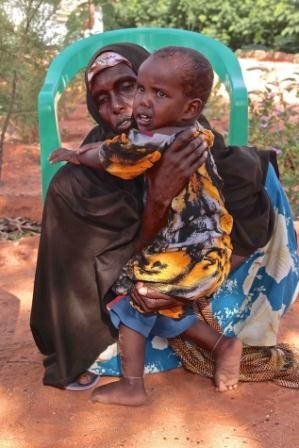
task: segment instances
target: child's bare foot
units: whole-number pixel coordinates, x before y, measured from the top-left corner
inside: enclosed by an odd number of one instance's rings
[[[242,345],[241,341],[234,337],[229,337],[223,336],[217,347],[215,348],[214,355],[215,360],[216,364],[214,375],[214,382],[218,391],[223,392],[230,390],[236,389],[238,383],[240,366],[242,351]]]
[[[147,398],[147,395],[144,386],[144,382],[143,378],[122,378],[118,381],[96,388],[93,392],[91,398],[93,402],[100,402],[106,404],[115,404],[131,406],[138,406],[143,405]]]

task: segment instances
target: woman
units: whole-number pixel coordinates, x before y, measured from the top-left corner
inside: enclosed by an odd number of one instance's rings
[[[172,145],[163,161],[152,172],[150,179],[151,186],[146,208],[143,213],[143,224],[139,230],[142,211],[143,178],[133,181],[125,181],[91,168],[69,164],[62,167],[51,182],[45,203],[31,314],[31,328],[36,343],[41,352],[47,356],[44,363],[45,367],[44,384],[66,388],[82,374],[105,348],[115,340],[105,307],[106,301],[110,299],[109,290],[116,279],[121,268],[130,257],[136,244],[141,245],[153,235],[157,224],[161,225],[157,204],[167,202],[179,192],[200,163],[204,160],[203,153],[206,147],[200,136],[188,144],[192,137],[192,131],[186,131]],[[148,52],[135,44],[121,44],[105,47],[96,53],[89,66],[93,65],[102,52],[109,56],[104,67],[95,65],[100,71],[94,78],[93,96],[87,87],[87,103],[89,111],[98,124],[89,134],[83,143],[98,141],[125,130],[131,126],[132,107],[138,67],[148,57]],[[81,389],[86,386],[84,377],[73,387]],[[167,182],[171,176],[175,176],[177,184]],[[174,360],[174,366],[179,363],[172,352],[169,358]],[[109,52],[115,52],[119,57],[113,58]],[[90,85],[86,75],[86,86]]]
[[[46,355],[44,383],[64,388],[87,368],[102,350],[113,341],[108,326],[104,303],[110,287],[117,275],[120,268],[133,251],[133,241],[137,236],[141,211],[140,184],[121,182],[87,168],[65,165],[53,179],[46,201],[38,262],[31,319],[32,330],[38,347]],[[239,334],[245,343],[256,345],[275,345],[279,319],[293,300],[298,282],[298,263],[295,241],[287,202],[280,185],[267,158],[252,149],[225,147],[221,137],[215,132],[214,156],[220,173],[224,180],[224,193],[227,205],[235,219],[233,238],[235,249],[233,260],[234,271],[209,306],[199,304],[202,317],[227,334]],[[143,215],[139,244],[149,241],[163,224],[163,219],[173,196],[179,192],[192,173],[202,161],[200,149],[196,154],[190,144],[185,151],[177,151],[178,145],[163,158],[164,165],[156,166],[151,170],[149,195]],[[275,246],[281,239],[277,225],[287,222],[286,244],[289,263],[282,277],[284,285],[276,296],[275,287],[276,279],[271,279],[267,272],[272,251],[267,250],[268,260],[262,260],[265,250],[259,247]],[[123,113],[122,120],[110,121],[108,126],[99,116],[96,103],[88,90],[87,103],[92,115],[100,125],[86,138],[84,142],[100,140],[120,130],[124,123],[130,124],[128,108]],[[160,300],[152,300],[153,294],[145,285],[137,285],[134,292],[135,301],[145,310],[167,307],[176,299],[160,296]],[[172,343],[187,367],[200,372],[198,352],[190,351],[183,341],[177,340]],[[269,313],[265,319],[260,311],[259,323],[267,323],[270,329],[276,323],[271,335],[265,340],[264,335],[270,333],[264,330],[251,340],[243,338],[241,330],[254,329],[256,310],[262,311],[265,307]],[[96,373],[116,374],[119,365],[108,362],[94,365],[92,370]],[[124,53],[122,46],[108,47],[130,59],[136,74],[138,66],[131,59],[136,54],[136,47],[130,44]],[[270,201],[264,186],[265,179],[273,194]],[[99,101],[105,105],[106,98],[99,89]],[[161,362],[166,361],[165,352],[157,350],[161,355]],[[172,366],[178,366],[178,360],[172,356]],[[161,349],[161,341],[155,341],[157,348]],[[166,179],[177,179],[175,184]],[[111,357],[107,352],[102,358]],[[275,215],[271,203],[275,205]]]

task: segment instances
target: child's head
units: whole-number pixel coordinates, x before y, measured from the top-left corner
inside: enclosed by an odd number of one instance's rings
[[[140,129],[152,130],[166,126],[174,125],[188,125],[193,123],[198,117],[211,92],[214,76],[212,67],[208,60],[200,53],[192,49],[184,47],[171,46],[162,48],[147,58],[139,68],[137,83],[137,90],[133,107],[134,114],[137,124]]]

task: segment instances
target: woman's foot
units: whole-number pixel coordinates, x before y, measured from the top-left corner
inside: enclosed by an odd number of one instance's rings
[[[83,373],[77,378],[77,383],[83,386],[89,385],[92,381],[96,375],[88,371],[87,371]]]
[[[242,353],[242,345],[241,341],[234,337],[221,336],[221,339],[217,345],[213,353],[216,365],[214,375],[214,382],[218,391],[223,392],[231,390],[236,389],[238,383],[239,377],[240,365]]]
[[[100,378],[100,376],[88,371],[87,371],[78,376],[77,379],[73,382],[69,384],[65,387],[66,390],[77,391],[82,391],[87,390],[95,386],[98,382]]]
[[[114,404],[130,406],[139,406],[145,403],[147,396],[144,386],[144,382],[143,378],[121,378],[119,381],[110,383],[106,385],[96,388],[93,392],[91,398],[93,402],[98,402],[106,404]]]

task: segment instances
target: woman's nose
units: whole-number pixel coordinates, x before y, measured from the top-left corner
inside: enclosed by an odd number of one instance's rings
[[[113,112],[118,113],[125,109],[125,103],[119,95],[113,95],[111,99],[112,107]]]

